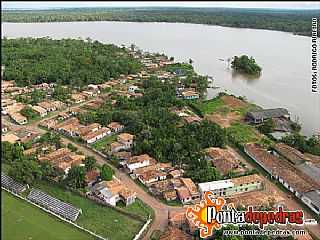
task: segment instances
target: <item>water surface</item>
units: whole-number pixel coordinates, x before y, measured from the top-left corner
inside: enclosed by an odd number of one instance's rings
[[[56,39],[65,38],[90,38],[107,43],[122,44],[128,45],[133,43],[145,50],[163,53],[169,56],[174,56],[177,61],[187,61],[192,58],[195,69],[201,74],[213,76],[216,85],[220,87],[219,91],[225,91],[237,95],[246,96],[248,100],[266,108],[284,107],[290,111],[293,119],[298,119],[302,125],[302,132],[308,136],[320,130],[320,95],[311,92],[311,37],[298,36],[288,33],[276,31],[231,28],[216,26],[176,23],[140,23],[118,22],[69,22],[67,23],[2,23],[2,36],[13,37],[40,37],[49,36]],[[261,77],[257,79],[248,79],[248,77],[233,74],[226,61],[218,60],[244,54],[254,57],[259,65],[263,68]],[[209,89],[208,97],[213,97],[217,90]]]

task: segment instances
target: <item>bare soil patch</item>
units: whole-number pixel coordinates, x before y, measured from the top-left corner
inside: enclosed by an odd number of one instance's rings
[[[247,107],[248,105],[248,103],[233,96],[224,95],[226,96],[222,96],[221,98],[226,105],[233,109],[237,109]]]
[[[225,114],[221,113],[214,113],[206,115],[205,118],[206,119],[215,123],[219,125],[224,128],[230,127],[232,123],[233,123],[237,121],[241,120],[241,115],[237,112],[230,112]]]

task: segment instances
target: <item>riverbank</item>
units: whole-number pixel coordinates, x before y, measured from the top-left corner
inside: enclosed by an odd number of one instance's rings
[[[319,96],[310,92],[310,67],[308,62],[310,49],[310,41],[308,37],[298,36],[283,32],[263,30],[245,29],[192,24],[158,23],[98,22],[80,22],[58,23],[2,23],[2,35],[10,38],[23,37],[42,37],[49,36],[55,39],[80,37],[84,39],[88,37],[92,39],[107,43],[122,44],[129,45],[133,43],[141,48],[151,52],[159,52],[174,57],[176,61],[187,61],[191,58],[196,71],[202,75],[214,76],[215,83],[220,89],[209,89],[207,97],[211,97],[218,91],[224,91],[237,96],[246,96],[249,102],[253,102],[265,108],[271,108],[282,107],[288,109],[293,119],[297,118],[303,127],[301,132],[305,135],[310,136],[320,130],[318,119],[320,119],[320,105]],[[255,58],[263,68],[263,72],[258,79],[249,79],[240,75],[233,75],[226,62],[218,60],[220,57],[224,59],[241,54],[246,54]]]
[[[31,23],[38,22],[55,22],[94,21],[115,21],[138,22],[160,22],[183,23],[188,23],[214,25],[230,27],[275,30],[289,32],[300,35],[311,36],[309,19],[320,14],[320,11],[314,10],[283,10],[281,11],[273,9],[249,9],[227,8],[171,8],[151,7],[142,9],[134,8],[88,8],[44,10],[2,10],[2,22],[27,22]],[[294,22],[295,24],[288,24],[288,22]]]

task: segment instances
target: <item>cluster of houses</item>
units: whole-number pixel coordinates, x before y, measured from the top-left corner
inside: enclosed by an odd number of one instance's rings
[[[317,164],[297,150],[282,143],[276,144],[273,151],[268,151],[258,144],[254,143],[245,144],[244,150],[248,156],[249,156],[259,165],[275,179],[291,192],[298,198],[302,200],[309,208],[317,214],[320,214],[320,184],[319,180],[320,172],[319,161]]]
[[[12,144],[17,143],[25,143],[30,141],[34,141],[40,138],[40,133],[34,130],[31,130],[22,128],[20,129],[16,129],[18,130],[3,133],[1,137],[1,141],[6,141],[12,143]],[[6,126],[5,128],[7,128]]]
[[[45,100],[36,104],[37,105],[26,104],[18,102],[14,99],[12,95],[3,94],[1,97],[1,112],[3,115],[7,115],[16,123],[20,125],[28,124],[28,119],[21,114],[21,110],[28,106],[38,115],[41,117],[45,117],[48,113],[54,111],[59,110],[65,107],[65,105],[63,102],[56,100]],[[51,85],[45,83],[28,88],[29,90],[34,91],[31,89],[44,89],[51,88]],[[2,81],[2,91],[4,92],[8,91],[8,82],[14,82],[12,81]],[[29,91],[21,93],[21,94],[29,93]]]
[[[59,123],[57,121],[53,120],[46,121],[41,124],[44,126],[49,127],[52,129],[62,133],[65,135],[72,137],[78,137],[88,144],[92,144],[101,139],[112,134],[112,132],[116,129],[111,129],[107,127],[103,127],[102,125],[98,123],[94,123],[87,125],[80,124],[79,120],[75,117],[72,117],[68,119]]]

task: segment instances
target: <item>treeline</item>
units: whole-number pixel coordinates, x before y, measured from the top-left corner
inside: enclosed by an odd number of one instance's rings
[[[3,38],[1,48],[2,52],[1,57],[1,64],[5,65],[4,80],[14,80],[20,86],[43,83],[43,82],[50,83],[55,82],[59,84],[76,86],[80,87],[92,83],[98,84],[107,81],[111,78],[117,78],[121,74],[127,74],[136,73],[140,70],[141,66],[140,62],[129,55],[126,49],[110,44],[105,44],[89,39],[83,40],[69,39],[55,40],[48,38],[37,38],[39,39],[29,38],[9,39]]]
[[[23,11],[9,10],[2,11],[2,21],[7,22],[59,22],[82,21],[119,21],[142,22],[175,22],[217,25],[231,27],[277,30],[281,31],[290,32],[301,35],[311,36],[311,18],[316,17],[320,15],[320,10],[278,10],[256,9],[197,8],[111,8],[80,8],[78,9],[42,10],[25,10]]]

